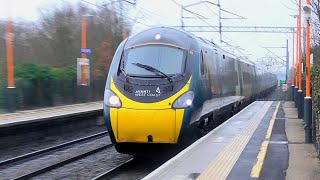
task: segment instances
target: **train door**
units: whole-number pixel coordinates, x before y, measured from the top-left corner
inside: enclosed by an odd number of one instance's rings
[[[248,64],[247,65],[247,70],[245,74],[246,74],[246,75],[244,80],[247,88],[246,92],[247,91],[246,93],[249,98],[251,98],[253,96],[254,92],[253,84],[254,82],[253,67],[252,65]]]
[[[235,89],[236,92],[235,93],[236,96],[240,96],[241,94],[241,87],[240,78],[240,74],[239,69],[240,71],[239,62],[237,60],[233,59],[234,64],[234,68],[235,74],[236,77],[233,78],[236,78],[236,82]]]
[[[210,97],[208,89],[210,89],[211,83],[209,80],[209,75],[208,64],[207,57],[208,52],[204,50],[202,50],[201,53],[200,71],[201,80],[202,88],[203,88],[202,93],[204,97],[204,99],[208,99],[209,95]]]
[[[255,96],[259,91],[259,86],[257,80],[257,76],[256,67],[254,66],[252,66],[252,87],[254,89],[252,89]]]
[[[223,90],[222,89],[223,85],[222,87],[221,77],[222,71],[221,72],[222,64],[220,63],[223,63],[219,57],[217,52],[213,52],[213,67],[214,71],[213,76],[213,81],[211,87],[211,91],[214,97],[215,96],[219,96],[221,95]]]
[[[237,66],[238,68],[237,67],[238,77],[239,93],[241,94],[238,94],[243,96],[243,75],[241,66],[241,62],[240,61],[236,61]]]

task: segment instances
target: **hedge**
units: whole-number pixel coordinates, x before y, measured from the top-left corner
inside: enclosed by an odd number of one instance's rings
[[[20,63],[15,65],[15,82],[17,93],[16,99],[17,105],[18,110],[31,109],[42,107],[70,104],[82,102],[82,98],[79,91],[79,88],[76,83],[76,69],[72,67],[57,68],[53,68],[47,65],[41,65],[30,63]],[[97,101],[103,99],[103,94],[105,79],[101,78],[91,81],[89,89],[89,101]],[[7,100],[6,97],[6,80],[0,80],[0,109],[6,109],[5,106]]]
[[[312,67],[311,72],[312,91],[313,105],[313,130],[314,128],[313,137],[314,143],[317,150],[318,155],[320,155],[320,65],[316,65]]]

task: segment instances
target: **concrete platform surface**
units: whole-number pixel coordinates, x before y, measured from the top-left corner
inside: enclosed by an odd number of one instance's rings
[[[258,152],[273,112],[275,108],[276,102],[268,101],[256,101],[215,129],[184,150],[176,156],[164,164],[143,179],[146,179],[209,179],[228,179],[228,176],[233,174],[233,167],[236,166],[245,167],[248,173],[243,174],[236,179],[246,179],[250,178],[250,174],[252,167],[255,163]],[[253,142],[249,142],[263,119],[265,121],[261,124],[267,124],[262,131],[259,126],[259,132],[264,133],[263,138],[257,137],[257,141]],[[252,149],[246,149],[248,144],[255,144]],[[247,157],[241,155],[244,152],[248,152]],[[241,164],[237,165],[239,159],[242,159]],[[246,159],[251,159],[253,162],[246,162]],[[254,150],[253,154],[249,153]],[[267,119],[264,118],[266,115]]]
[[[313,145],[304,143],[304,136],[303,121],[297,118],[297,110],[292,102],[264,101],[256,101],[184,150],[161,166],[144,178],[145,179],[188,180],[193,179],[233,179],[237,180],[256,179],[279,179],[320,180],[320,163]]]
[[[4,127],[8,127],[12,126],[25,124],[32,123],[55,118],[62,118],[66,117],[79,115],[88,113],[92,113],[101,112],[102,114],[103,106],[102,101],[98,101],[100,102],[93,102],[78,104],[69,105],[38,109],[34,110],[30,110],[15,112],[17,113],[0,114],[0,128]]]
[[[288,142],[289,154],[289,167],[288,167],[286,179],[291,180],[320,180],[320,162],[317,156],[316,151],[313,144],[305,144],[304,128],[304,124],[302,119],[298,119],[297,110],[294,106],[294,102],[285,102],[283,106],[286,118],[287,116],[286,123],[286,131],[289,143]]]

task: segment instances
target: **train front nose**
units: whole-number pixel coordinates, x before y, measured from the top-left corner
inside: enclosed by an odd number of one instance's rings
[[[152,103],[141,103],[130,99],[121,93],[112,85],[113,92],[109,90],[106,90],[105,98],[105,104],[110,106],[107,110],[108,115],[113,134],[117,143],[129,142],[132,143],[177,143],[184,115],[184,109],[176,109],[172,107],[175,101],[180,94],[180,93],[161,101]]]
[[[185,84],[177,93],[169,94],[167,95],[170,96],[159,101],[150,102],[146,103],[135,100],[120,92],[113,82],[111,85],[110,90],[107,89],[105,95],[105,105],[110,108],[106,108],[106,114],[107,125],[112,132],[116,143],[168,143],[173,144],[177,143],[184,118],[185,108],[191,106],[194,95],[192,91],[188,91],[189,87],[189,83]],[[149,90],[152,92],[156,90]]]
[[[176,126],[182,124],[180,123],[177,124],[177,119],[179,119],[181,115],[177,114],[176,110],[170,109],[139,109],[135,108],[131,109],[127,108],[121,108],[117,110],[117,134],[116,136],[119,142],[139,142],[143,143],[147,142],[152,143],[176,143],[177,132],[178,134]]]

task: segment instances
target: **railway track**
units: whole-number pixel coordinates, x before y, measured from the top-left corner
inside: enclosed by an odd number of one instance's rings
[[[105,172],[101,174],[96,177],[95,177],[91,180],[98,180],[109,179],[121,171],[122,171],[127,168],[134,163],[134,158],[132,158],[123,163]]]
[[[42,168],[37,170],[30,173],[25,174],[21,176],[14,178],[14,180],[21,180],[31,178],[49,171],[51,170],[62,166],[80,159],[93,154],[101,151],[111,147],[114,145],[110,144],[105,146],[104,146],[94,150],[78,155],[69,159],[67,159],[58,163],[45,167]]]
[[[89,140],[107,135],[108,135],[108,131],[104,131],[102,132],[88,136],[71,141],[57,145],[53,146],[43,149],[29,153],[15,157],[11,158],[6,160],[0,161],[0,167],[6,165],[31,158],[37,156],[63,148],[67,147],[68,146],[75,145],[73,144],[84,142]]]
[[[30,153],[19,156],[5,160],[0,162],[0,173],[2,176],[0,179],[26,179],[34,177],[54,169],[81,159],[109,148],[113,147],[113,144],[99,144],[94,147],[89,147],[92,146],[90,142],[105,142],[105,137],[109,133],[105,131],[103,132],[81,138],[68,142],[47,148]],[[71,149],[78,149],[78,153],[72,154],[73,150],[66,153],[68,146],[70,150]],[[20,169],[24,170],[22,172],[14,173],[15,169]],[[54,155],[53,159],[49,157],[53,154],[61,154],[60,156]],[[35,168],[25,169],[33,165],[38,166]],[[43,158],[53,162],[46,162],[46,160],[41,160]],[[37,165],[38,162],[42,163],[42,165]],[[92,143],[93,145],[98,143]],[[87,146],[87,148],[83,148]],[[76,147],[79,146],[79,148]]]

